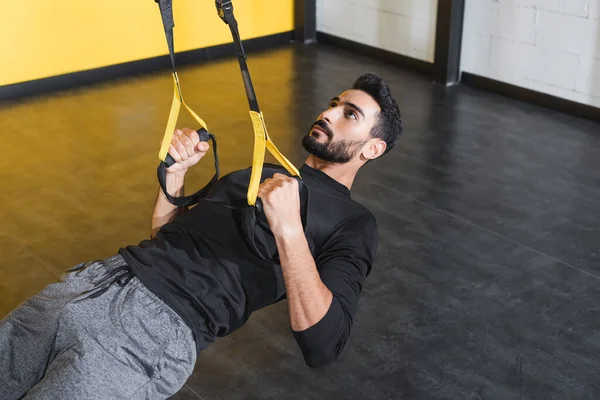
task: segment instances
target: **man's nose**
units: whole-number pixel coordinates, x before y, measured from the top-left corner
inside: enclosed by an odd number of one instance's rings
[[[322,119],[328,123],[329,124],[331,124],[335,117],[334,110],[335,112],[335,108],[330,108],[322,113]]]

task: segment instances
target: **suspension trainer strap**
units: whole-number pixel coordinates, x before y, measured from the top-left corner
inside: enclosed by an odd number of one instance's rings
[[[216,0],[216,8],[221,19],[229,26],[235,46],[250,109],[250,115],[254,132],[254,149],[251,175],[247,195],[248,204],[252,206],[256,205],[258,190],[262,173],[265,153],[265,147],[289,173],[296,177],[300,178],[300,173],[292,163],[284,156],[281,153],[270,139],[268,135],[263,115],[259,108],[255,93],[246,61],[246,55],[244,51],[238,29],[238,25],[233,13],[233,6],[231,0]]]
[[[174,21],[172,7],[172,0],[154,0],[158,4],[165,33],[171,62],[174,85],[174,94],[168,119],[159,154],[160,162],[157,171],[160,186],[168,200],[173,204],[180,207],[186,207],[197,203],[199,199],[205,196],[218,179],[220,173],[216,139],[213,135],[209,133],[206,123],[186,104],[183,98],[180,84],[175,65],[174,39],[173,35]],[[202,127],[197,130],[201,141],[206,141],[211,140],[213,143],[213,151],[215,163],[215,174],[207,185],[191,196],[177,197],[172,196],[167,192],[166,183],[166,168],[175,163],[174,159],[168,154],[168,152],[182,104],[189,113],[198,123]]]

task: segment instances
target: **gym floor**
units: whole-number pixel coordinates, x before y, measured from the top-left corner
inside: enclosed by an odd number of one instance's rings
[[[285,302],[257,312],[245,327],[212,345],[200,357],[194,374],[174,399],[545,399],[600,399],[600,235],[600,126],[596,123],[571,117],[467,87],[443,88],[420,75],[323,45],[290,47],[250,54],[249,65],[270,135],[283,153],[299,166],[307,156],[299,141],[331,98],[347,88],[359,74],[369,71],[378,73],[391,84],[405,120],[405,133],[394,151],[360,171],[352,195],[377,215],[380,232],[379,258],[366,284],[350,342],[339,361],[322,369],[307,368],[289,330]],[[157,155],[172,97],[172,81],[168,70],[153,74],[0,104],[3,155],[0,159],[1,220],[0,248],[0,317],[59,276],[64,270],[82,261],[106,258],[123,246],[149,237],[151,213],[158,188],[156,179]],[[244,90],[235,58],[179,68],[185,101],[206,120],[210,130],[217,135],[223,173],[250,165],[253,139]],[[188,176],[187,192],[201,187],[214,171],[208,157]],[[196,127],[183,110],[178,126]]]

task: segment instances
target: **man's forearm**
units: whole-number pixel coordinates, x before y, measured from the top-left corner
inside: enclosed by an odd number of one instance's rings
[[[173,220],[177,214],[184,212],[184,208],[175,206],[168,200],[160,187],[159,188],[158,193],[152,217],[152,227],[151,236],[154,237],[160,228],[165,224]],[[184,189],[185,173],[174,173],[166,175],[166,185],[168,193],[172,196],[177,197],[184,195]]]
[[[297,229],[289,230],[285,233],[275,234],[276,241],[283,273],[286,289],[291,328],[295,331],[303,331],[318,323],[326,314],[331,304],[333,297],[331,292],[322,281],[317,270],[314,260],[310,252],[306,238],[301,226]]]

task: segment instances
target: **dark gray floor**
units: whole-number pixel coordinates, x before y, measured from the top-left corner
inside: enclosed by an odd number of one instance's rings
[[[286,48],[250,56],[249,65],[271,136],[282,151],[298,165],[306,155],[298,142],[330,98],[347,88],[358,75],[368,71],[379,73],[390,83],[404,115],[406,131],[396,150],[363,170],[352,193],[378,217],[381,237],[377,263],[365,287],[352,337],[340,361],[323,369],[308,369],[290,333],[285,302],[258,312],[245,327],[208,348],[199,359],[194,376],[174,399],[543,399],[600,399],[600,233],[600,125],[465,87],[445,89],[415,74],[323,46]],[[170,77],[168,72],[16,103],[0,103],[0,118],[5,156],[0,161],[2,222],[0,230],[0,311],[2,315],[76,262],[112,255],[119,247],[147,237],[156,189],[155,171],[158,149],[171,98]],[[251,129],[236,61],[232,59],[180,70],[185,97],[218,136],[224,172],[247,166],[250,160]],[[194,173],[199,185],[213,173],[208,162]],[[192,124],[182,113],[182,125]]]

